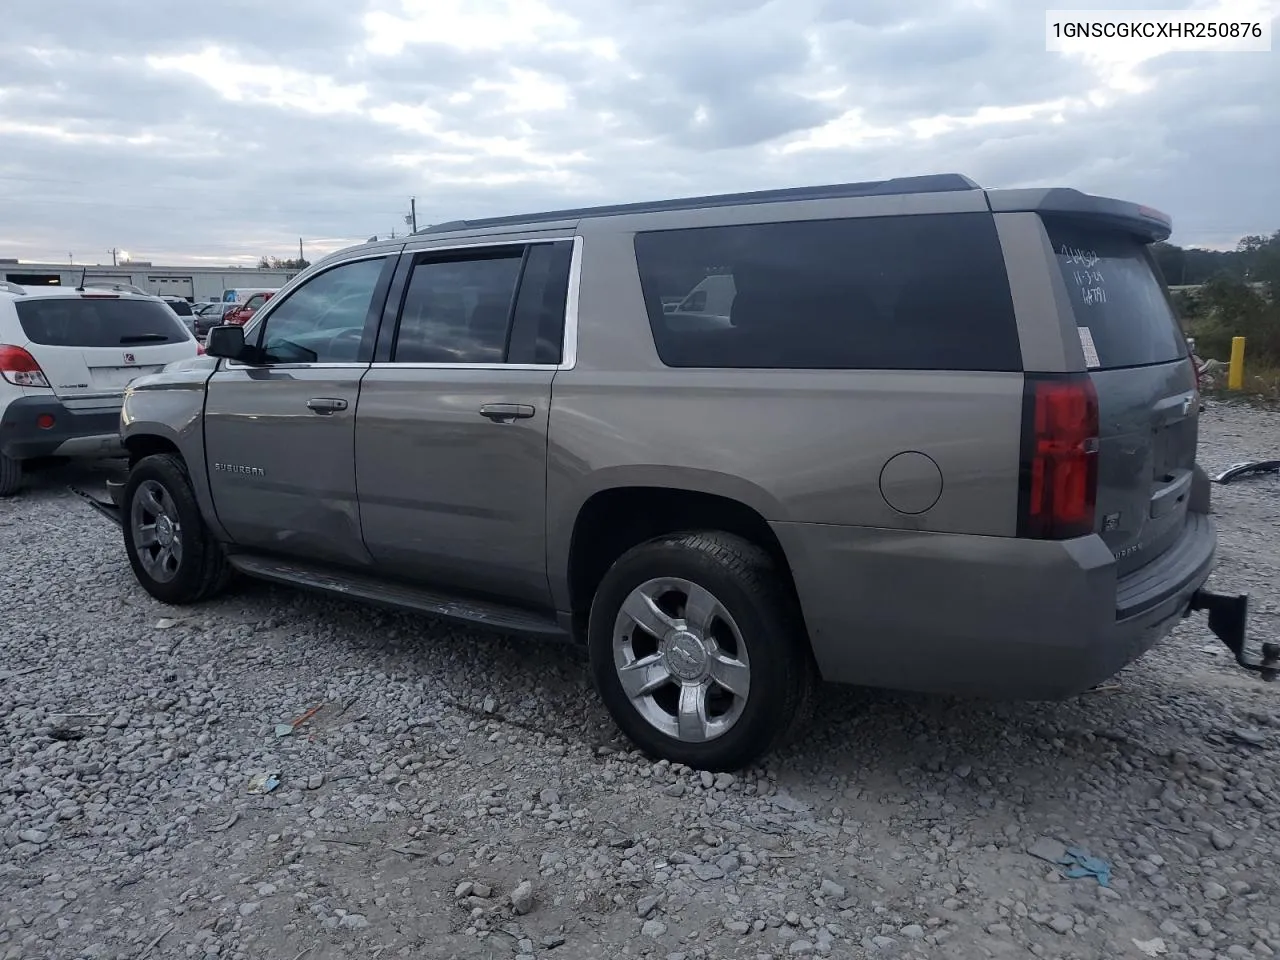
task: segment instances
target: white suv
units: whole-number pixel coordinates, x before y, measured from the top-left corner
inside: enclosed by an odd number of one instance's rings
[[[119,452],[119,417],[124,389],[134,378],[158,371],[170,362],[196,356],[201,348],[179,318],[160,298],[126,291],[56,287],[24,287],[0,281],[0,497],[14,494],[20,487],[23,461],[45,456],[108,456]]]

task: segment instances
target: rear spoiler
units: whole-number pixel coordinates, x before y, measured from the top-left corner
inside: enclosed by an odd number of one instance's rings
[[[987,190],[988,203],[992,212],[1032,212],[1100,223],[1133,235],[1146,242],[1166,241],[1172,230],[1171,218],[1159,210],[1125,201],[1091,195],[1069,188]]]

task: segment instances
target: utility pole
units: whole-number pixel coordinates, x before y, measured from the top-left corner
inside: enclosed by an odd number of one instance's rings
[[[71,252],[68,253],[69,261],[69,265],[74,266],[74,254]]]
[[[108,252],[111,254],[112,260],[112,265],[117,267],[117,258],[118,252],[117,248],[112,247]]]
[[[416,215],[416,197],[411,197],[410,199],[411,209],[410,207],[411,225],[412,230],[415,234],[418,229]]]
[[[303,268],[304,257],[303,246],[303,241],[300,236],[299,241],[299,269]]]

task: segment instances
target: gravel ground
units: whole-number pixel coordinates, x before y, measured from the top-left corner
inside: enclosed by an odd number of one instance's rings
[[[715,776],[646,761],[628,750],[591,693],[583,659],[573,649],[502,638],[253,583],[196,610],[165,609],[135,586],[115,531],[64,491],[95,473],[84,467],[50,471],[0,513],[0,958],[307,958],[366,957],[551,958],[978,957],[1270,957],[1279,951],[1280,689],[1243,672],[1195,619],[1119,678],[1117,687],[1059,703],[998,705],[847,690],[825,691],[811,737],[764,768]],[[1218,587],[1253,594],[1257,635],[1280,633],[1272,584],[1280,581],[1279,480],[1271,476],[1214,489],[1221,534]],[[1211,470],[1280,452],[1280,413],[1214,403],[1203,417],[1202,461]],[[1069,879],[1051,861],[1067,847],[1107,861],[1110,874]],[[256,793],[260,774],[276,775],[279,786]]]

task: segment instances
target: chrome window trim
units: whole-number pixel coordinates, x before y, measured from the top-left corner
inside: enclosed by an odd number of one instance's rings
[[[337,262],[312,276],[349,263],[392,256],[413,257],[423,254],[447,253],[457,250],[480,249],[510,246],[527,246],[538,243],[572,242],[562,341],[562,361],[557,364],[469,363],[404,363],[389,361],[367,363],[298,363],[255,366],[227,360],[223,369],[313,369],[365,367],[370,369],[473,370],[567,371],[575,368],[577,363],[583,239],[579,234],[574,236],[531,239],[504,239],[496,241],[447,244],[354,257]],[[268,309],[254,321],[266,323],[275,307]],[[272,300],[282,302],[285,289]],[[246,329],[246,343],[249,339],[248,334],[255,324],[251,323],[251,327]]]

